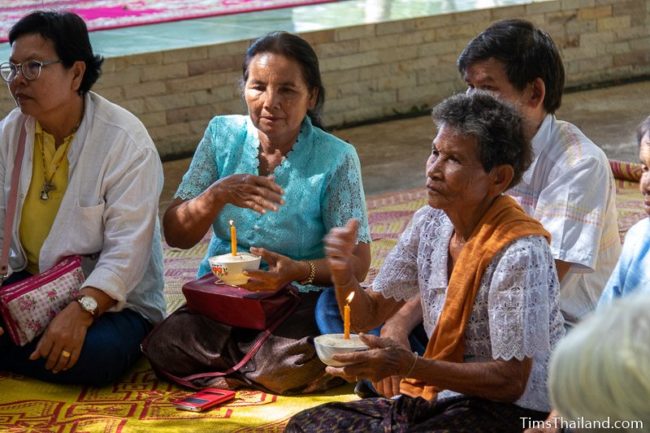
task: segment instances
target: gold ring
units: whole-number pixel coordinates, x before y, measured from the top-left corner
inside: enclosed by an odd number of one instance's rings
[[[71,353],[65,350],[62,350],[61,355],[61,356],[65,358],[69,358],[71,357]]]

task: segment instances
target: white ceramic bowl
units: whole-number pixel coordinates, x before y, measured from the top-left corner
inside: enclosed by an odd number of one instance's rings
[[[336,354],[353,352],[367,350],[368,346],[362,342],[359,336],[355,334],[350,334],[350,339],[343,339],[344,334],[324,334],[314,338],[315,347],[318,356],[323,363],[330,366],[339,367],[346,364],[333,360],[332,356]]]
[[[242,273],[246,270],[255,270],[259,269],[261,257],[253,255],[249,253],[239,253],[235,256],[230,253],[211,257],[208,260],[213,274],[225,283],[231,285],[236,286],[246,284],[248,280],[247,276]]]

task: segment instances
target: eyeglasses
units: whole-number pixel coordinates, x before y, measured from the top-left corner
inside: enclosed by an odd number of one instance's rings
[[[15,64],[11,62],[7,62],[0,64],[0,75],[4,81],[9,82],[13,81],[17,75],[19,70],[20,70],[24,78],[29,81],[36,80],[40,75],[42,68],[49,65],[58,63],[62,60],[46,61],[30,60],[19,64]]]

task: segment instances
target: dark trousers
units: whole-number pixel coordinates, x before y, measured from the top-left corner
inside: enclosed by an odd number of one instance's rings
[[[51,382],[70,384],[82,384],[100,386],[114,382],[128,370],[140,357],[140,343],[151,329],[152,325],[143,316],[132,310],[126,309],[115,313],[105,313],[96,320],[88,330],[80,356],[77,362],[72,368],[55,374],[45,368],[46,360],[42,358],[32,361],[28,359],[38,343],[39,337],[22,347],[15,345],[6,332],[0,337],[0,370],[12,372]],[[4,284],[10,284],[28,276],[26,272],[12,275]],[[0,326],[4,325],[0,319]]]

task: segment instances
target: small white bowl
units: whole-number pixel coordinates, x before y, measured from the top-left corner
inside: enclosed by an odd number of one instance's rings
[[[261,257],[248,253],[237,253],[236,257],[229,253],[208,258],[212,273],[226,284],[236,286],[248,283],[248,277],[242,273],[247,270],[256,270],[260,268]]]
[[[361,341],[360,337],[356,334],[351,334],[349,339],[344,339],[344,334],[324,334],[314,338],[315,347],[318,356],[323,363],[327,365],[337,367],[343,366],[346,364],[339,361],[333,360],[332,357],[334,354],[347,353],[367,350],[368,346]]]

